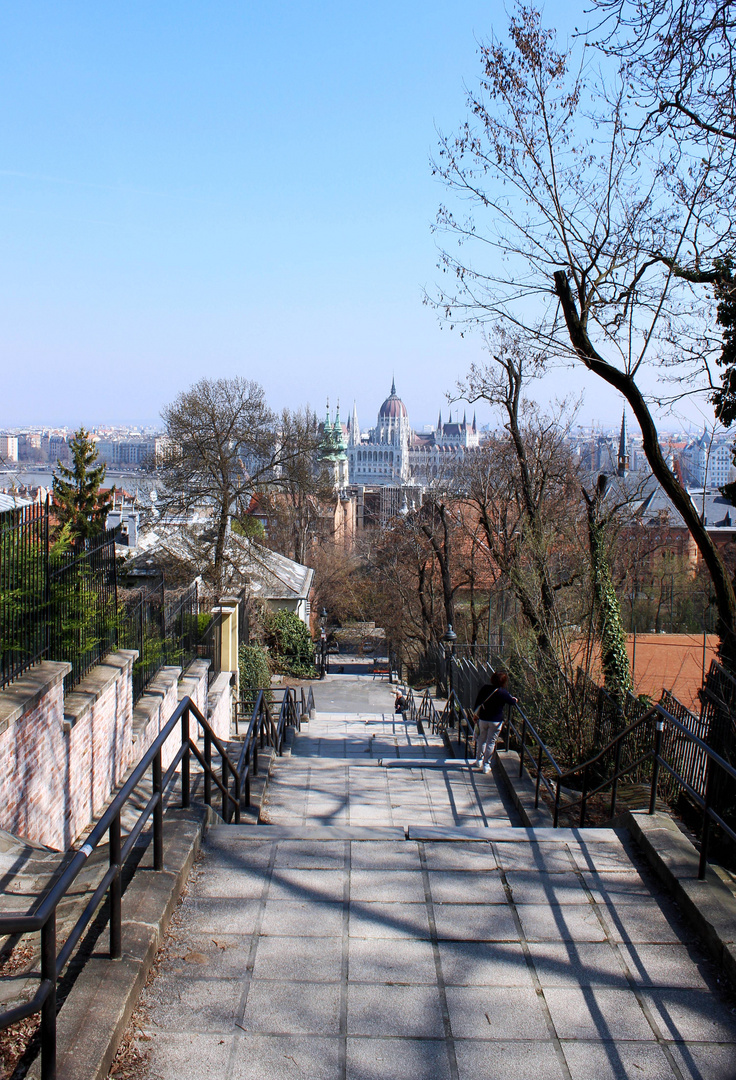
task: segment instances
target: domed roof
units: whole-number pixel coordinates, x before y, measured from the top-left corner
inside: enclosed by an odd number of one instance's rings
[[[392,384],[390,396],[384,401],[379,410],[379,418],[396,418],[408,416],[406,408],[403,402],[396,393],[395,380],[392,380]]]

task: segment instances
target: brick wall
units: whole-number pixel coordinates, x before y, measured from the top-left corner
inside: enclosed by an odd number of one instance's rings
[[[214,680],[209,689],[209,713],[208,720],[214,732],[220,740],[226,743],[230,740],[232,707],[231,700],[231,677],[229,672],[221,672]]]
[[[139,760],[150,746],[176,710],[179,701],[178,694],[178,683],[182,668],[176,667],[163,667],[141,696],[136,706],[134,718],[135,738],[135,761]],[[181,744],[181,729],[178,725],[166,741],[162,750],[162,766],[165,773]]]
[[[0,694],[0,827],[25,838],[59,850],[67,849],[98,811],[128,769],[132,752],[132,693],[131,670],[136,653],[123,651],[108,656],[103,664],[98,665],[64,701],[63,678],[70,665],[46,662],[37,665]]]
[[[132,666],[137,653],[123,650],[105,657],[64,700],[63,679],[71,665],[64,663],[41,662],[0,693],[0,828],[58,850],[66,850],[95,817],[128,771],[142,756],[171,717],[182,697],[190,696],[210,722],[219,738],[226,742],[230,736],[231,691],[229,673],[224,673],[213,683],[211,700],[208,693],[208,662],[194,661],[180,682],[181,668],[165,667],[156,676],[133,710],[132,697]],[[161,764],[166,771],[181,744],[181,729],[178,725],[164,745]],[[192,717],[191,733],[196,737],[197,725]]]

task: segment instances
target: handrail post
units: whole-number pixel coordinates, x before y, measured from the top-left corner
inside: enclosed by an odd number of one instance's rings
[[[241,775],[237,772],[234,773],[234,786],[235,804],[234,819],[236,824],[239,824],[241,819],[241,810],[242,784]]]
[[[554,810],[553,827],[557,829],[559,821],[559,810],[561,790],[561,784],[559,775],[558,774],[556,786],[556,792]]]
[[[159,871],[163,870],[164,866],[163,835],[163,794],[161,749],[159,749],[152,762],[152,784],[154,793],[158,793],[160,799],[153,810],[153,834],[154,870]]]
[[[206,765],[204,771],[204,801],[206,805],[211,807],[212,803],[211,790],[212,747],[212,739],[209,731],[205,729],[204,740],[204,756]]]
[[[56,1080],[56,1043],[57,1039],[56,1020],[57,991],[56,986],[56,908],[41,929],[41,981],[47,980],[51,983],[49,992],[43,1004],[41,1014],[41,1045],[42,1053],[41,1074],[42,1080]]]
[[[122,954],[122,922],[121,903],[122,895],[121,866],[121,832],[120,813],[118,812],[111,823],[109,829],[109,867],[117,866],[118,868],[109,886],[110,920],[109,929],[110,959],[120,959]]]
[[[621,751],[622,742],[620,738],[616,744],[614,763],[614,777],[612,785],[612,789],[610,813],[612,819],[615,814],[617,799],[618,775],[620,769]]]
[[[524,765],[525,743],[527,720],[523,715],[520,753],[519,776],[521,779],[523,776]]]
[[[537,769],[535,796],[535,809],[538,809],[539,803],[539,798],[542,764],[542,745],[540,742],[538,754]]]
[[[181,719],[182,731],[182,744],[185,748],[181,763],[182,808],[187,809],[190,807],[190,756],[189,733],[189,708],[183,710]]]
[[[507,709],[506,727],[505,736],[505,751],[509,753],[510,747],[510,740],[511,718],[513,706],[508,704]]]
[[[581,828],[584,826],[587,806],[588,776],[589,770],[587,762],[583,772],[583,787],[582,792],[579,825]]]
[[[711,821],[709,812],[711,803],[714,765],[710,757],[708,755],[706,767],[706,785],[703,812],[704,817],[700,843],[700,854],[698,874],[698,879],[703,880],[705,876],[710,833],[710,825]]]
[[[229,824],[230,818],[230,800],[228,795],[230,783],[229,768],[229,764],[226,756],[222,753],[221,758],[221,770],[223,787],[221,795],[221,815],[224,822]]]
[[[651,788],[649,810],[649,814],[653,815],[656,809],[657,791],[662,738],[664,725],[664,720],[659,716],[655,723],[655,740]]]

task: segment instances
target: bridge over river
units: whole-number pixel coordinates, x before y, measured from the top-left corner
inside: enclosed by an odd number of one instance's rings
[[[499,779],[446,759],[442,741],[393,716],[391,689],[367,676],[331,675],[317,689],[318,714],[296,735],[290,754],[275,761],[259,825],[212,827],[156,976],[144,992],[140,1045],[150,1049],[149,1075],[164,1080],[394,1080],[619,1080],[733,1080],[736,1075],[736,1011],[718,974],[671,902],[644,867],[626,834],[609,829],[522,829]]]

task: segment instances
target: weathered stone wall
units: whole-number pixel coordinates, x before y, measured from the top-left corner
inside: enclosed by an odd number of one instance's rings
[[[21,837],[61,851],[69,847],[98,813],[133,764],[139,761],[172,716],[181,699],[189,695],[223,742],[230,738],[231,690],[229,673],[225,672],[214,681],[210,699],[207,661],[194,661],[181,680],[180,667],[163,667],[132,709],[132,668],[137,653],[121,650],[94,667],[76,689],[64,698],[62,680],[71,667],[66,663],[41,662],[0,693],[0,827]],[[166,771],[181,745],[181,729],[178,724],[163,747],[162,764]],[[199,735],[196,719],[191,717],[191,736]]]
[[[43,662],[37,665],[0,694],[0,826],[18,835],[59,850],[67,848],[98,811],[130,766],[132,751],[132,665],[137,653],[125,650],[106,657],[64,701],[63,678],[70,668],[66,663]]]
[[[209,689],[209,713],[208,720],[215,734],[224,743],[229,742],[231,731],[231,718],[232,712],[231,691],[231,674],[225,671],[220,673],[214,680]]]
[[[155,740],[175,711],[179,701],[178,694],[178,681],[182,669],[178,667],[163,667],[158,673],[141,696],[135,708],[134,723],[136,744],[135,751],[135,760],[139,761],[146,751]],[[171,763],[181,743],[181,729],[177,726],[165,743],[162,752],[162,766],[165,771]]]

